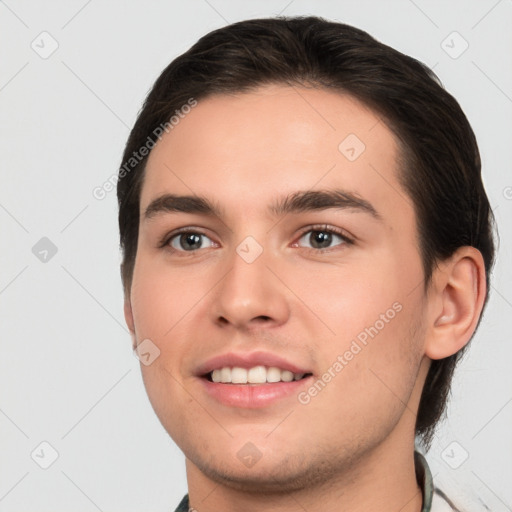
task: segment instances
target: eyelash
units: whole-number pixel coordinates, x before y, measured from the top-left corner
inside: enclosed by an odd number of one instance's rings
[[[354,239],[348,236],[344,231],[325,224],[310,226],[302,231],[294,243],[294,247],[305,234],[312,232],[320,232],[334,234],[340,237],[344,242],[335,246],[322,249],[303,247],[300,248],[307,251],[307,252],[320,253],[330,252],[338,246],[349,245],[354,245]],[[187,251],[174,249],[170,246],[170,242],[176,237],[183,234],[195,234],[209,238],[207,234],[200,230],[192,227],[185,227],[166,235],[162,238],[158,245],[158,248],[167,250],[173,253],[183,253],[184,256],[195,254],[198,250]]]
[[[345,231],[330,226],[325,224],[321,224],[308,227],[301,232],[297,240],[299,241],[305,235],[309,233],[316,232],[320,232],[325,233],[334,234],[338,236],[342,239],[343,243],[330,247],[323,249],[319,249],[304,247],[300,247],[308,252],[319,253],[323,253],[330,252],[340,246],[346,245],[350,245],[354,244],[354,239],[348,236]],[[297,242],[294,242],[294,247]]]

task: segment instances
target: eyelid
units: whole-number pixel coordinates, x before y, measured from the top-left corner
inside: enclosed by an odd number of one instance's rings
[[[351,244],[355,243],[356,238],[352,236],[346,231],[343,229],[328,225],[329,224],[318,224],[309,226],[301,230],[300,234],[297,239],[298,240],[303,237],[307,233],[313,231],[324,231],[333,233],[341,237],[347,244]],[[322,251],[318,249],[312,249],[318,252],[318,251]]]
[[[170,233],[165,234],[158,243],[158,248],[161,249],[167,248],[174,252],[179,252],[187,254],[191,254],[199,251],[184,251],[175,249],[170,246],[170,242],[177,236],[183,233],[192,233],[201,235],[207,237],[215,244],[217,244],[203,229],[193,226],[186,226],[175,230]],[[336,234],[337,235],[344,240],[345,244],[352,245],[355,241],[355,237],[348,234],[345,230],[326,224],[317,224],[304,227],[296,238],[291,247],[298,247],[298,241],[307,233],[315,231],[324,231]],[[336,246],[324,249],[319,249],[303,247],[301,248],[318,253],[324,252],[328,252]]]
[[[198,252],[196,251],[178,251],[170,246],[171,240],[177,236],[184,233],[192,233],[201,235],[211,239],[211,238],[203,229],[192,226],[186,226],[172,231],[171,233],[167,233],[162,237],[158,243],[157,247],[160,249],[168,248],[177,252],[183,252],[187,253]]]

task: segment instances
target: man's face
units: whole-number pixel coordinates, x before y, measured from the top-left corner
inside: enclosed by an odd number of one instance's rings
[[[273,86],[234,96],[215,96],[201,101],[151,150],[140,200],[141,213],[137,254],[127,318],[133,321],[137,343],[149,338],[161,354],[142,370],[149,398],[164,427],[189,459],[189,469],[241,488],[292,487],[326,478],[360,460],[381,443],[408,444],[413,436],[416,411],[426,367],[422,321],[424,307],[423,278],[413,204],[397,180],[397,146],[392,133],[375,114],[350,97],[323,90]],[[202,197],[217,209],[218,216],[197,208],[161,208],[166,201],[152,202],[165,195]],[[355,199],[336,206],[312,193],[338,190]],[[210,369],[214,380],[253,380],[257,383],[211,382]],[[308,192],[310,201],[283,200]],[[274,205],[289,206],[275,212]]]

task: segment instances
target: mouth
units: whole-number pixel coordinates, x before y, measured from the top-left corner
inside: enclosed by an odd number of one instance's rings
[[[309,368],[297,362],[293,362],[279,355],[264,351],[243,352],[230,352],[216,356],[200,364],[195,370],[195,374],[201,384],[206,397],[212,400],[216,406],[220,405],[228,408],[259,409],[275,406],[284,405],[286,401],[296,399],[299,392],[313,380],[313,374]]]
[[[201,376],[210,382],[223,384],[257,386],[281,383],[288,383],[294,381],[299,381],[309,377],[313,373],[297,373],[274,366],[269,367],[261,365],[257,365],[250,368],[245,368],[234,366],[224,366],[213,370]]]
[[[297,400],[301,390],[310,385],[314,375],[309,372],[303,372],[297,373],[277,367],[259,365],[248,368],[224,366],[213,370],[200,376],[206,395],[218,405],[226,406],[230,409],[251,409],[256,410],[285,404],[287,400]]]

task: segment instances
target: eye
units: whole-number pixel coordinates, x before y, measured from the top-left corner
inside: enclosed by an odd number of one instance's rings
[[[293,244],[294,247],[304,247],[313,251],[320,251],[334,247],[354,243],[351,239],[340,231],[334,228],[326,226],[316,226],[304,232],[296,243]],[[217,244],[204,233],[189,229],[175,233],[170,236],[164,238],[159,245],[160,248],[167,248],[173,252],[186,253],[194,253],[201,249],[218,246]]]
[[[183,231],[172,236],[166,240],[163,244],[171,248],[176,251],[185,252],[195,252],[196,250],[214,246],[214,242],[203,233],[192,231]],[[209,241],[210,243],[205,245],[205,240]]]
[[[336,246],[347,244],[351,244],[352,240],[334,228],[322,227],[316,227],[307,231],[301,236],[296,245],[303,247],[306,246],[302,244],[310,244],[310,249],[317,250],[327,249]]]

